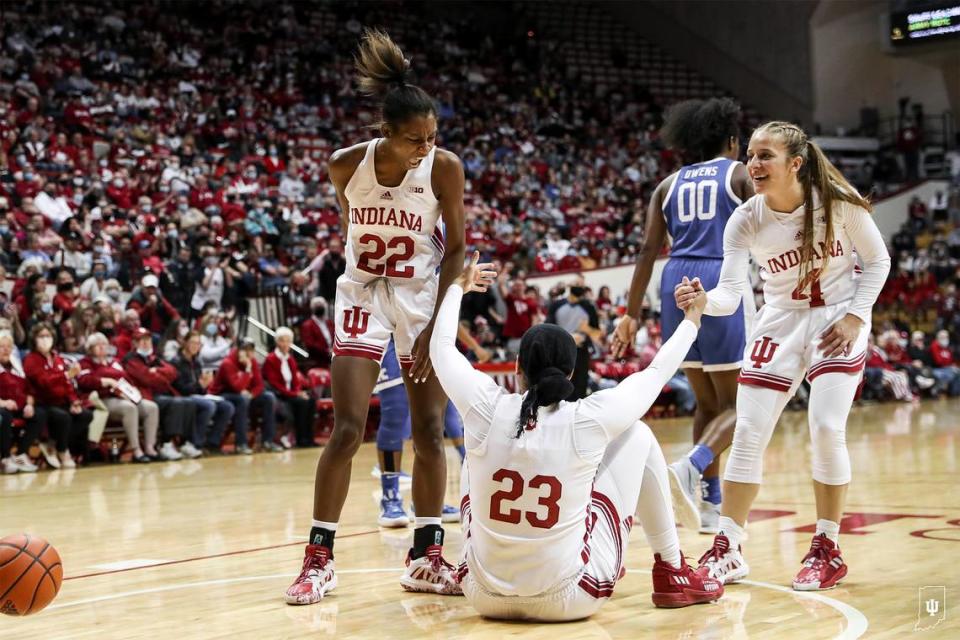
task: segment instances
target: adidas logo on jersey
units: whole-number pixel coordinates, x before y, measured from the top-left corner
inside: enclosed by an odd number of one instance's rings
[[[385,191],[380,197],[380,199],[385,200],[391,200],[393,199],[390,191]]]

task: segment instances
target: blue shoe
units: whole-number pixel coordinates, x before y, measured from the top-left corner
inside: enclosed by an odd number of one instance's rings
[[[380,501],[380,514],[378,520],[378,526],[393,528],[405,527],[409,524],[410,518],[404,510],[399,490],[399,477],[395,474],[387,474],[381,475],[382,497]]]
[[[409,473],[401,472],[397,473],[400,479],[400,487],[406,489],[410,488],[412,485],[412,479]],[[371,476],[375,478],[381,478],[382,474],[379,465],[374,465],[371,471]]]
[[[442,508],[441,519],[441,523],[456,523],[460,522],[461,518],[460,510],[453,506],[444,504]],[[411,522],[416,517],[414,505],[411,502],[411,510],[410,514]]]

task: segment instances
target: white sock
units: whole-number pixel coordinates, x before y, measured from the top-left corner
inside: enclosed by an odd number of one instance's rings
[[[442,522],[441,517],[425,517],[415,516],[415,529],[433,525],[441,526]]]
[[[330,531],[336,531],[339,523],[333,522],[326,522],[313,519],[311,527],[316,528],[321,528]]]
[[[840,529],[839,523],[824,519],[819,519],[816,524],[816,530],[815,535],[823,534],[836,545],[838,544]]]
[[[731,550],[737,550],[744,533],[744,529],[731,518],[722,515],[719,519],[719,535],[723,535],[727,537],[729,541]]]

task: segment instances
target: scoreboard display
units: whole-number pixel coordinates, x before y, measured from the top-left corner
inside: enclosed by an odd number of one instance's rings
[[[950,40],[960,39],[960,1],[938,3],[913,10],[892,12],[890,18],[890,35],[891,43],[895,45],[942,42]]]

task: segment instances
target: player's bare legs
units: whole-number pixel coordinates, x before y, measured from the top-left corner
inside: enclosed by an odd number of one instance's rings
[[[379,373],[379,362],[350,356],[337,356],[332,363],[332,394],[334,405],[334,428],[333,433],[318,462],[315,476],[313,521],[300,575],[286,591],[284,600],[289,604],[300,605],[317,603],[338,585],[334,571],[333,545],[339,519],[348,491],[353,457],[362,442],[371,395]]]
[[[814,480],[813,485],[815,497],[818,520],[827,520],[833,522],[839,523],[842,517],[848,488],[850,484],[834,485],[825,484],[818,481]]]
[[[440,518],[446,486],[446,460],[443,432],[447,398],[436,376],[432,373],[424,383],[414,383],[409,377],[408,372],[404,370],[404,378],[409,400],[414,456],[412,484],[412,496],[418,516],[433,517]]]
[[[454,568],[442,558],[444,532],[442,525],[442,512],[446,483],[446,461],[444,445],[444,420],[448,399],[436,375],[431,370],[425,381],[415,384],[407,371],[403,371],[404,381],[408,393],[414,454],[412,481],[412,497],[416,507],[414,543],[407,560],[407,569],[401,580],[401,585],[408,591],[428,592],[446,595],[463,595]]]
[[[717,533],[721,496],[719,455],[732,444],[736,420],[735,407],[738,370],[706,372],[699,368],[685,368],[684,372],[690,382],[697,400],[693,423],[694,447],[685,457],[670,466],[671,483],[677,519],[686,527],[706,533]],[[701,480],[705,489],[701,491]]]
[[[316,521],[338,522],[348,491],[353,457],[362,442],[368,414],[371,395],[379,374],[379,363],[372,360],[348,356],[339,356],[333,359],[331,374],[334,411],[334,428],[330,440],[323,450],[316,468],[313,517]]]

